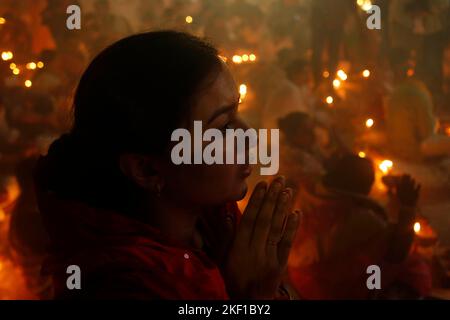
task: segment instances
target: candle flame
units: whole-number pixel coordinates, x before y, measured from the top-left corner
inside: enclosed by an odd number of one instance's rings
[[[332,104],[334,101],[333,97],[332,96],[328,96],[326,99],[326,103],[328,104]]]
[[[393,162],[390,160],[383,160],[379,165],[379,169],[385,174],[387,174],[392,170],[393,166]]]
[[[359,157],[361,158],[365,158],[366,157],[366,153],[362,151],[361,150],[358,154]]]
[[[333,82],[333,86],[336,90],[337,89],[341,86],[341,81],[337,79],[336,78]]]
[[[326,78],[327,78],[331,75],[330,74],[328,71],[324,71],[323,73],[323,77]]]
[[[2,59],[2,60],[7,61],[12,59],[13,57],[13,53],[10,51],[4,51],[4,53],[3,51],[1,55]]]
[[[367,119],[365,124],[367,128],[371,128],[374,124],[374,120],[370,118],[368,119]]]
[[[369,70],[365,69],[367,70],[364,70],[362,74],[364,78],[368,78],[370,75],[371,74]]]
[[[419,233],[421,229],[421,224],[419,222],[415,222],[414,227],[414,231],[415,233]]]
[[[337,74],[339,78],[343,81],[346,81],[348,77],[346,73],[342,70],[338,70]]]
[[[191,24],[193,21],[193,17],[191,16],[187,16],[185,19],[186,23]]]
[[[30,88],[32,85],[32,81],[28,80],[26,80],[25,83],[25,87]]]

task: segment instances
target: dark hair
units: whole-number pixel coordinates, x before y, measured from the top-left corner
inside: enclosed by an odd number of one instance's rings
[[[375,174],[372,161],[366,158],[362,158],[356,155],[350,154],[342,156],[331,162],[326,174],[323,179],[323,182],[326,187],[336,189],[342,191],[365,195],[369,194],[375,179]]]
[[[74,98],[74,123],[71,131],[53,143],[46,158],[46,168],[40,170],[47,184],[47,188],[63,196],[89,203],[94,206],[113,210],[130,215],[137,214],[134,207],[142,191],[139,187],[124,176],[119,167],[119,156],[124,153],[161,154],[168,146],[172,131],[181,125],[182,120],[189,116],[189,112],[196,95],[210,75],[217,75],[220,69],[220,61],[217,50],[210,44],[194,36],[184,33],[172,31],[160,31],[134,35],[119,41],[107,48],[94,59],[81,78]]]

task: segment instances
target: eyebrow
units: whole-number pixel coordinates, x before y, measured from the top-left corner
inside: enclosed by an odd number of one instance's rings
[[[237,109],[239,102],[237,101],[232,104],[227,106],[220,107],[219,109],[215,111],[209,119],[207,123],[209,124],[215,119],[221,115],[227,113],[231,112]]]

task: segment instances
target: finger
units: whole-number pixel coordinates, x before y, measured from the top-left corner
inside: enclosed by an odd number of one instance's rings
[[[243,245],[248,246],[249,244],[256,220],[266,193],[267,187],[267,182],[263,181],[257,184],[251,196],[244,212],[236,235],[236,239],[237,243]]]
[[[283,231],[286,218],[289,213],[291,203],[292,195],[292,189],[284,189],[280,194],[277,201],[275,212],[272,217],[272,221],[268,237],[266,244],[267,252],[270,257],[277,259],[277,247],[283,235]]]
[[[250,241],[252,245],[264,250],[272,221],[272,219],[275,209],[279,194],[284,187],[284,177],[277,177],[272,183],[264,198],[263,203],[259,212],[255,225],[253,234]]]
[[[287,219],[285,231],[281,240],[278,246],[278,257],[279,265],[283,270],[286,265],[289,255],[291,248],[299,224],[300,216],[300,211],[296,211],[289,215]]]

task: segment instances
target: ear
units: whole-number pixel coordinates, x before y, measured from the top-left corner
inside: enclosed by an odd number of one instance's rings
[[[161,185],[162,181],[159,175],[159,169],[158,160],[154,157],[146,155],[132,154],[122,154],[119,159],[121,171],[130,179],[136,183],[143,188],[148,189],[155,189],[157,185]]]

